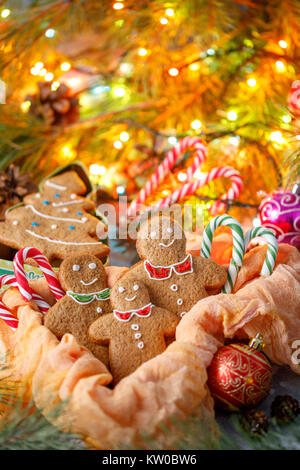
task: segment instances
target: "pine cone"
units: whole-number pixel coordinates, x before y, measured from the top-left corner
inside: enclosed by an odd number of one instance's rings
[[[79,114],[79,104],[78,99],[70,95],[70,89],[65,84],[61,84],[55,91],[52,91],[52,84],[48,82],[39,82],[38,85],[39,89],[39,93],[26,97],[26,100],[31,102],[30,112],[36,116],[43,119],[47,125],[63,126],[67,125],[78,120]]]
[[[294,420],[298,415],[300,411],[299,404],[297,400],[288,395],[282,396],[277,396],[272,403],[271,408],[271,416],[276,418],[280,423],[286,423]]]
[[[37,190],[36,186],[30,179],[30,175],[28,174],[21,175],[19,167],[15,166],[11,164],[7,172],[0,171],[0,220],[3,220],[5,212],[8,208],[21,202],[24,196]]]
[[[268,430],[269,426],[268,419],[264,412],[252,409],[244,413],[240,420],[241,425],[245,431],[254,436],[264,435]]]

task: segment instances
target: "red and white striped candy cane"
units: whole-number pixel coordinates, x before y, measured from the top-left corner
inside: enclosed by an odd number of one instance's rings
[[[22,296],[25,301],[29,301],[34,298],[35,294],[29,285],[25,271],[24,266],[27,258],[31,258],[35,260],[38,264],[46,279],[50,289],[57,301],[66,294],[62,289],[60,284],[53,270],[46,257],[37,249],[32,247],[28,247],[21,250],[17,252],[14,258],[14,270],[16,279],[18,283],[18,287]]]
[[[168,152],[165,158],[143,188],[138,195],[136,200],[132,202],[128,210],[128,215],[130,216],[135,215],[137,207],[145,202],[149,195],[153,193],[175,166],[179,159],[187,149],[195,150],[196,155],[192,164],[187,171],[187,179],[191,181],[196,170],[201,167],[206,158],[206,147],[200,138],[196,137],[184,137]]]
[[[0,300],[0,319],[2,319],[11,329],[15,331],[17,329],[19,321],[4,304]],[[8,285],[15,286],[16,282],[14,276],[6,275],[4,275],[0,277],[0,288],[4,285]]]
[[[147,212],[149,210],[168,207],[184,198],[186,196],[194,194],[198,189],[206,185],[211,181],[221,177],[229,178],[232,182],[232,185],[226,193],[220,198],[224,200],[233,200],[239,195],[243,185],[242,179],[238,171],[230,167],[222,167],[220,168],[215,168],[207,173],[201,173],[198,179],[190,183],[183,184],[180,189],[176,190],[169,196],[158,201],[154,206],[147,208]],[[210,210],[213,215],[221,211],[226,205],[222,201],[217,201]]]
[[[31,291],[32,295],[32,298],[35,302],[39,308],[41,312],[45,314],[48,310],[49,310],[50,306],[41,296],[33,291]],[[14,275],[4,275],[0,277],[1,285],[8,285],[11,287],[15,287],[19,288],[19,285]]]

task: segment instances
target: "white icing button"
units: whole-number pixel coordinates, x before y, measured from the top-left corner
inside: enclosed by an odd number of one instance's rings
[[[62,212],[66,213],[70,210],[68,208],[64,208],[63,207]]]
[[[79,271],[80,270],[80,266],[78,265],[73,265],[73,269],[72,267],[73,271]]]
[[[179,305],[182,305],[183,303],[183,301],[180,297],[177,301],[178,306]]]
[[[70,198],[71,196],[71,199],[75,199],[76,198],[76,194],[71,194]]]
[[[56,229],[58,227],[56,226],[58,225],[55,224],[51,225],[52,230],[53,229]]]
[[[136,339],[140,339],[142,335],[140,334],[142,333],[135,333],[135,335],[134,335]]]
[[[138,343],[138,347],[139,349],[143,349],[144,348],[144,344],[142,341]]]
[[[90,263],[89,266],[90,269],[96,269],[96,264],[94,263]]]
[[[97,308],[97,313],[102,313],[102,308],[100,307]]]
[[[175,292],[176,291],[178,290],[178,286],[176,284],[172,284],[170,287],[171,290]]]
[[[19,221],[15,220],[13,221],[13,225],[18,225],[19,223]]]
[[[188,312],[181,312],[180,315],[180,317],[182,317]]]
[[[139,325],[137,324],[133,324],[132,323],[131,328],[136,331],[139,330]]]

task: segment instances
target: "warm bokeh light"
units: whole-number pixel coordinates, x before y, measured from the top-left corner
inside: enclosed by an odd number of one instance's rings
[[[47,38],[53,38],[55,35],[55,30],[53,28],[48,28],[50,29],[46,30],[45,35]]]
[[[161,18],[160,21],[161,24],[164,25],[168,24],[168,19],[166,18]]]
[[[26,113],[30,109],[31,103],[29,100],[24,101],[21,105],[21,108],[22,112]]]
[[[283,115],[282,120],[283,122],[287,124],[291,122],[292,119],[290,115]]]
[[[279,144],[283,144],[285,142],[281,132],[279,131],[275,131],[270,134],[270,140],[275,143]]]
[[[120,136],[120,140],[123,142],[127,142],[129,139],[129,135],[126,131],[122,131],[124,132],[121,132]]]
[[[58,81],[56,81],[52,83],[51,88],[52,91],[56,91],[59,87],[60,86],[60,82]]]
[[[11,13],[10,9],[6,9],[8,8],[4,9],[3,9],[1,13],[1,17],[5,19],[6,18],[11,14]]]
[[[171,135],[168,139],[168,143],[171,145],[176,145],[177,141],[178,141],[176,137],[172,136]]]
[[[191,122],[191,127],[192,129],[197,130],[201,128],[202,126],[202,124],[200,120],[197,119]]]
[[[179,173],[178,173],[177,177],[180,182],[183,182],[187,180],[187,176],[186,173],[181,172]]]
[[[69,160],[75,157],[75,153],[69,145],[66,145],[61,148],[61,154],[62,154],[64,158]]]
[[[173,77],[177,76],[179,74],[179,70],[177,68],[173,67],[174,68],[170,68],[168,71],[169,75]]]
[[[144,48],[140,48],[138,52],[139,55],[142,56],[146,56],[148,51],[146,51],[148,50]]]
[[[113,8],[116,10],[120,10],[124,8],[124,7],[123,3],[119,2],[117,2],[113,4]]]
[[[113,143],[114,148],[118,150],[122,149],[123,145],[121,141],[117,140]]]
[[[277,60],[275,64],[277,69],[277,70],[282,72],[286,70],[286,67],[283,61],[279,60]]]
[[[65,63],[62,63],[60,67],[62,71],[66,71],[70,70],[71,66],[71,64],[67,62],[63,62]]]
[[[280,47],[285,49],[286,47],[287,49],[288,45],[286,41],[284,40],[280,40],[279,43]]]
[[[251,87],[255,87],[257,82],[256,83],[256,79],[254,78],[250,78],[247,80],[247,84]]]
[[[120,98],[124,96],[126,92],[124,88],[122,87],[117,87],[113,89],[113,93],[116,97]]]
[[[91,165],[90,164],[89,171],[92,176],[104,176],[107,170],[104,166],[96,163]]]
[[[235,121],[237,119],[237,115],[236,111],[232,110],[227,113],[227,118],[231,121]]]
[[[53,73],[49,72],[47,73],[46,73],[44,78],[46,82],[47,81],[50,82],[52,81],[54,77]]]
[[[174,10],[170,8],[168,8],[167,10],[166,8],[165,14],[170,17],[174,16]]]
[[[200,67],[201,66],[197,63],[193,63],[189,65],[189,68],[194,71],[198,70]]]

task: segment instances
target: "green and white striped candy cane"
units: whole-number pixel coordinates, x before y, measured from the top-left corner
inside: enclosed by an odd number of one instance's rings
[[[278,250],[278,242],[273,232],[269,229],[263,226],[259,226],[251,229],[245,234],[245,248],[247,248],[249,244],[250,240],[256,237],[260,237],[264,238],[268,245],[266,257],[260,273],[260,275],[265,276],[270,275],[273,271],[277,256]]]
[[[209,258],[211,254],[212,241],[216,228],[220,226],[228,226],[231,228],[233,237],[233,243],[232,258],[228,270],[227,280],[222,289],[222,292],[227,293],[231,292],[235,283],[239,269],[242,264],[245,251],[245,244],[243,230],[239,222],[225,213],[224,215],[218,216],[211,220],[205,229],[203,236],[201,251],[201,257]]]

